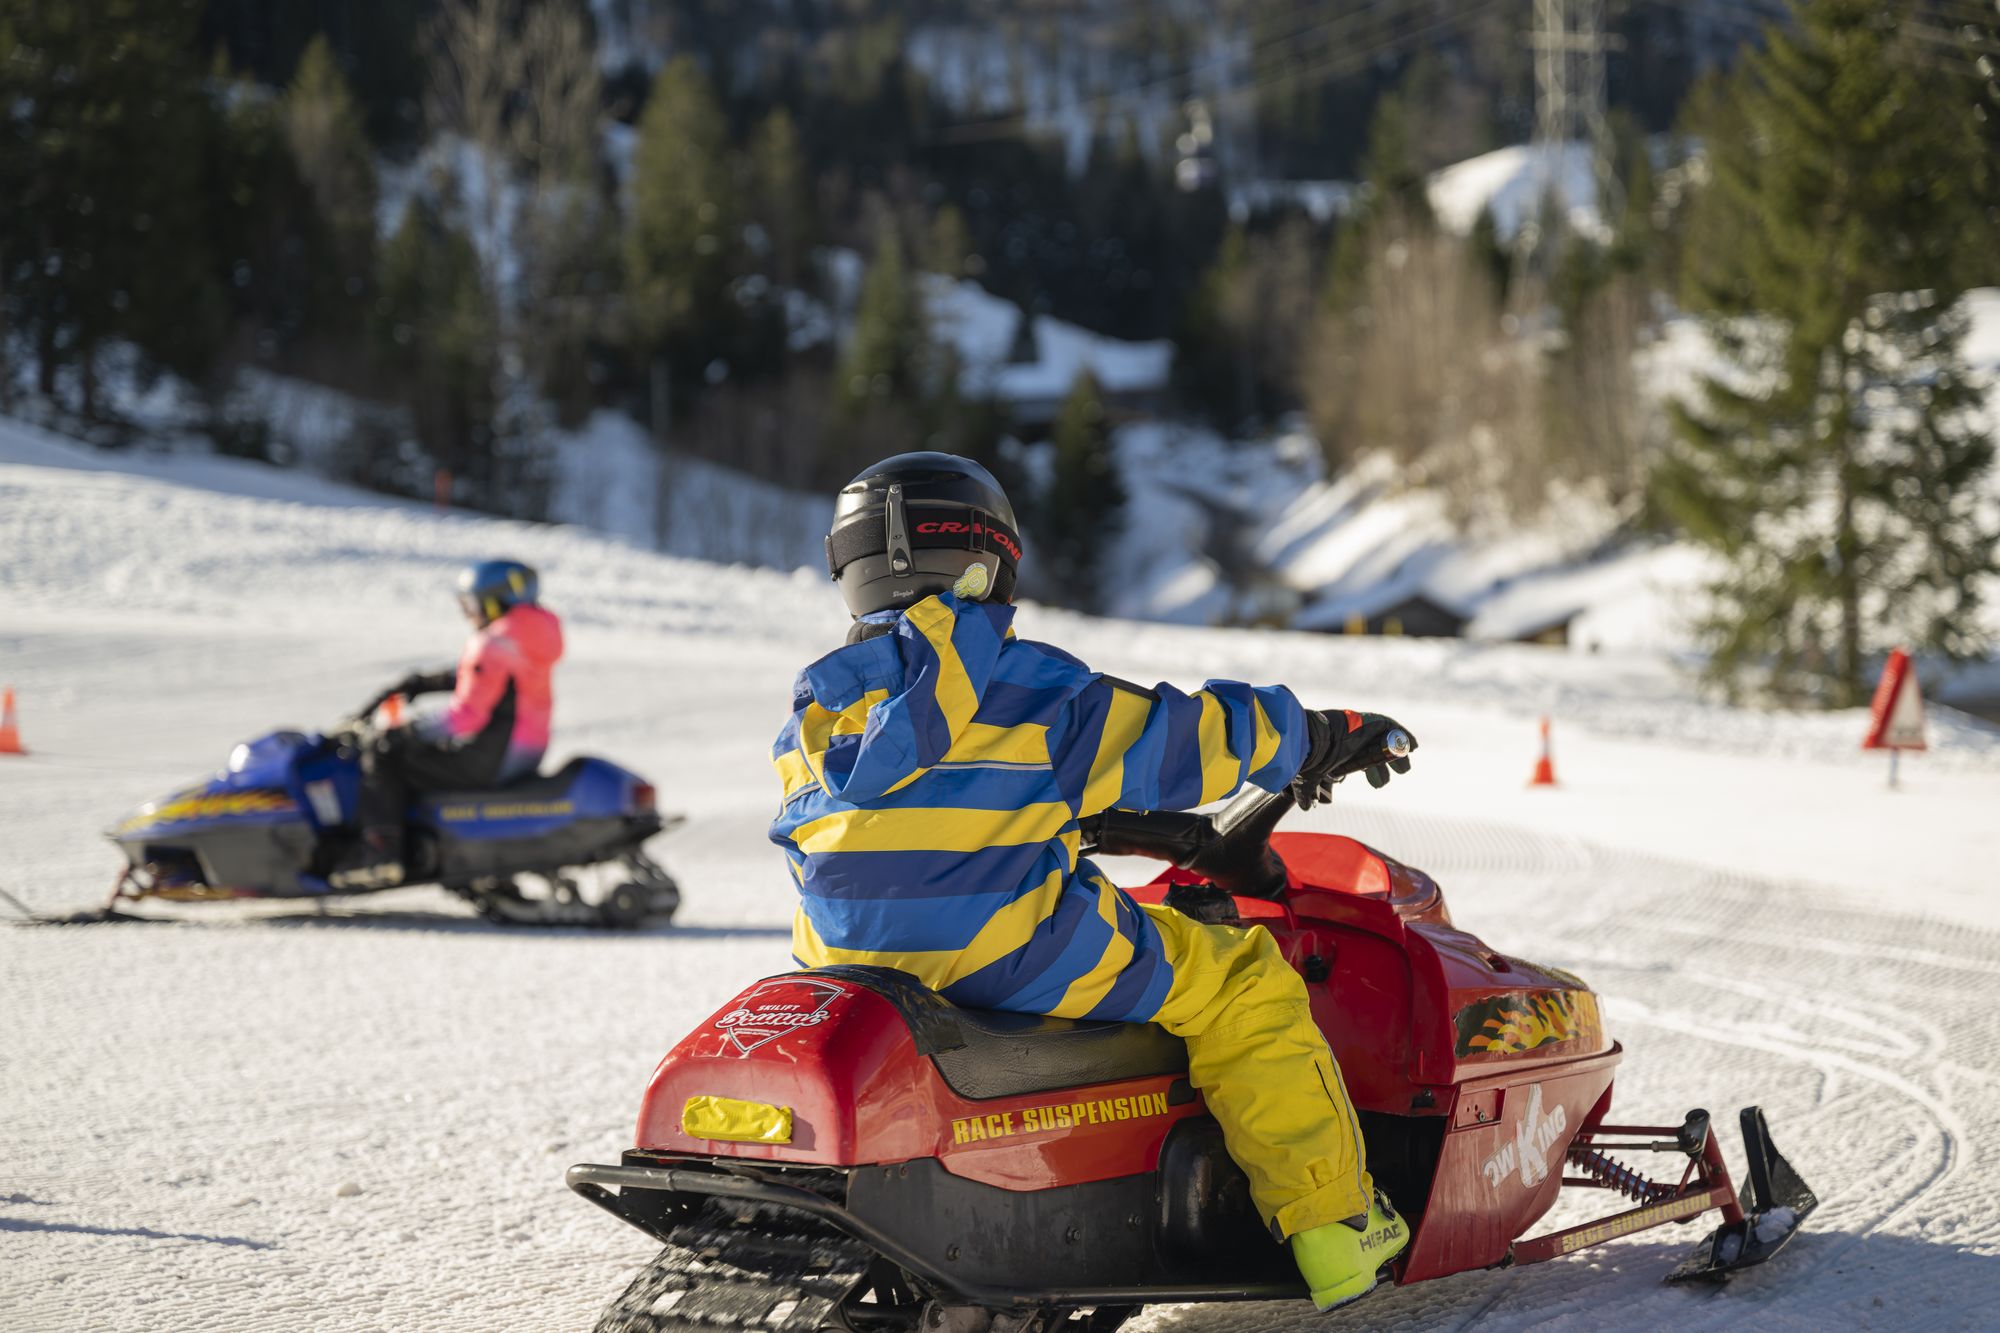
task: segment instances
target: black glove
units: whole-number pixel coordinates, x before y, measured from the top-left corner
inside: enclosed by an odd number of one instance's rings
[[[427,694],[452,691],[455,687],[457,672],[456,667],[434,672],[413,672],[407,675],[393,687],[390,693],[401,694],[408,698],[414,698]]]
[[[1379,789],[1388,782],[1392,772],[1402,774],[1411,770],[1407,757],[1388,757],[1385,744],[1391,732],[1401,731],[1408,739],[1410,750],[1417,748],[1414,736],[1394,720],[1382,715],[1346,711],[1324,712],[1306,710],[1310,750],[1290,788],[1301,810],[1330,799],[1334,783],[1370,759],[1379,757],[1381,762],[1366,765],[1365,772],[1370,785]]]
[[[451,690],[455,683],[455,670],[442,672],[411,672],[375,696],[357,713],[357,717],[369,718],[393,696],[401,695],[407,699],[413,699],[424,694]]]

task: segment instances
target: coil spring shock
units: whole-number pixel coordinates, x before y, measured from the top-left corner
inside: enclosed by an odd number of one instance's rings
[[[1675,1188],[1649,1179],[1604,1153],[1580,1144],[1572,1144],[1568,1152],[1569,1162],[1604,1186],[1641,1203],[1649,1203],[1669,1197],[1675,1193]]]

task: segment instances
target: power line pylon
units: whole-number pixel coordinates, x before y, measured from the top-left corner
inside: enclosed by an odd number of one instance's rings
[[[1591,144],[1600,215],[1608,225],[1621,209],[1615,167],[1615,148],[1607,114],[1606,54],[1621,43],[1603,30],[1603,0],[1532,0],[1531,26],[1527,40],[1534,52],[1536,100],[1535,154],[1540,205],[1549,200],[1557,171],[1570,143],[1584,140]],[[1540,218],[1536,240],[1560,227],[1560,219]]]

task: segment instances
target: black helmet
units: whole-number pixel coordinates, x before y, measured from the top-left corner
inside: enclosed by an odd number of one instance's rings
[[[481,626],[489,624],[517,605],[536,605],[538,597],[538,577],[534,570],[521,562],[509,560],[489,560],[468,567],[458,576],[458,594],[461,605],[468,617]]]
[[[863,471],[837,494],[833,526],[826,540],[829,574],[838,582],[851,613],[857,617],[881,610],[906,608],[928,596],[951,589],[969,600],[1011,601],[1021,549],[1016,518],[1003,489],[986,469],[966,458],[940,452],[912,452],[888,458]]]

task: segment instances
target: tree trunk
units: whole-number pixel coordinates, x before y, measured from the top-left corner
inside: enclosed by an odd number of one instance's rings
[[[1838,415],[1834,425],[1838,478],[1838,510],[1836,536],[1837,585],[1840,613],[1840,641],[1835,693],[1836,707],[1853,707],[1860,703],[1862,678],[1858,559],[1858,540],[1855,524],[1855,466],[1853,458],[1852,417],[1844,359],[1839,362],[1840,385],[1835,400]]]
[[[11,413],[14,397],[14,370],[8,354],[12,344],[11,326],[5,315],[5,301],[6,291],[4,282],[0,282],[0,413]],[[0,257],[0,271],[4,271],[4,257]]]
[[[79,359],[80,381],[80,403],[79,408],[82,419],[87,423],[93,423],[97,420],[96,407],[97,379],[95,361],[95,347],[93,342],[87,340],[81,344]]]
[[[57,357],[55,322],[44,311],[39,323],[37,378],[38,393],[46,401],[52,401],[56,391]]]
[[[651,425],[658,463],[655,503],[655,547],[664,550],[671,526],[671,475],[668,444],[671,428],[671,386],[669,365],[664,355],[655,355],[651,362],[649,376]]]
[[[1843,462],[1840,490],[1839,543],[1840,651],[1836,696],[1838,707],[1854,707],[1860,702],[1862,669],[1861,661],[1859,587],[1854,565],[1856,559],[1852,480],[1848,466]]]

